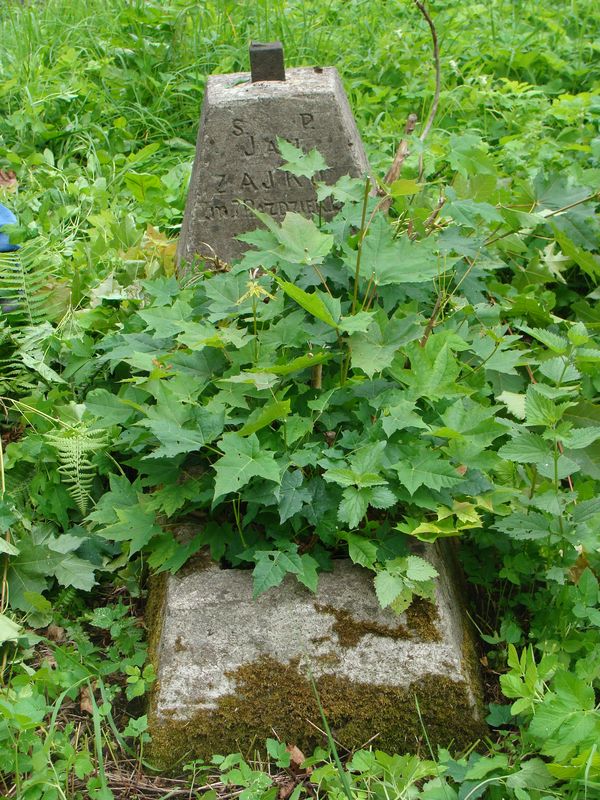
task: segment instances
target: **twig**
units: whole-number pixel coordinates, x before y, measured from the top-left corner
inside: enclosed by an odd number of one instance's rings
[[[441,195],[435,207],[431,213],[425,221],[424,226],[425,229],[432,227],[435,221],[446,201],[446,199]]]
[[[418,0],[414,0],[416,6],[429,25],[433,44],[433,55],[435,71],[435,91],[430,111],[424,126],[419,136],[419,140],[423,143],[431,128],[438,109],[441,89],[441,73],[438,38],[434,23],[423,3]],[[384,179],[384,183],[388,185],[398,179],[404,162],[409,154],[409,145],[407,137],[414,131],[418,119],[415,113],[411,113],[407,119],[404,138],[400,142],[391,166]],[[387,195],[378,205],[378,209],[387,211],[391,205],[393,199]],[[423,158],[422,153],[419,158],[419,182],[421,181],[423,170]],[[377,194],[385,194],[385,189],[380,188]]]
[[[422,337],[419,343],[422,348],[426,345],[428,339],[431,334],[436,322],[438,314],[440,310],[442,303],[442,295],[441,290],[438,294],[435,305]]]
[[[414,0],[415,4],[429,25],[431,33],[433,45],[433,54],[435,70],[435,77],[436,83],[434,97],[428,118],[419,137],[420,141],[423,142],[431,129],[438,108],[441,89],[441,72],[439,52],[439,47],[436,29],[432,19],[423,3],[418,0]]]
[[[414,131],[418,118],[416,114],[410,113],[405,126],[404,137],[399,144],[391,166],[384,178],[384,184],[389,185],[398,179],[404,162],[409,153],[409,145],[407,137]],[[385,211],[388,209],[392,201],[391,197],[386,197],[380,207]],[[385,194],[385,189],[381,188],[378,191],[379,194]]]

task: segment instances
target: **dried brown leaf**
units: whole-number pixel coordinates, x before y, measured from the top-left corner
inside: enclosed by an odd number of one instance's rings
[[[16,190],[18,186],[18,182],[16,174],[13,170],[4,170],[0,169],[0,189],[4,189],[11,192]]]
[[[290,768],[296,772],[300,770],[301,766],[306,759],[306,757],[302,751],[298,747],[294,745],[288,745],[286,749],[290,756],[291,761]],[[312,770],[311,768],[306,769],[306,774],[310,774]]]
[[[89,686],[82,686],[80,690],[79,697],[79,702],[80,710],[84,713],[92,715],[93,713],[93,707],[92,698]]]
[[[65,641],[66,637],[65,629],[64,628],[54,624],[50,624],[46,630],[46,636],[48,639],[57,643],[61,643]]]
[[[291,794],[296,786],[296,782],[291,779],[286,781],[280,786],[278,796],[280,800],[286,800]]]

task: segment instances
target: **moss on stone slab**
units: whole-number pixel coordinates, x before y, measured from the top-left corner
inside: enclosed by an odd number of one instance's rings
[[[332,628],[337,635],[339,644],[344,647],[355,647],[365,635],[370,634],[395,639],[417,639],[421,641],[431,642],[440,641],[440,636],[435,623],[438,618],[438,614],[435,604],[416,597],[406,613],[406,624],[399,621],[395,626],[386,625],[370,620],[357,619],[348,609],[341,609],[331,605],[314,604],[315,610],[321,613],[329,614],[335,618]]]
[[[307,720],[321,727],[319,710],[310,684],[296,659],[285,665],[270,657],[263,657],[254,662],[246,664],[228,675],[235,682],[235,692],[222,697],[214,709],[199,710],[187,720],[150,718],[153,739],[150,754],[157,766],[170,769],[193,758],[209,759],[215,753],[241,752],[250,755],[254,749],[264,747],[264,740],[276,733],[283,741],[296,744],[306,752],[326,740]],[[465,684],[438,676],[426,676],[406,687],[381,686],[352,682],[341,676],[326,674],[316,680],[319,696],[335,738],[347,749],[359,748],[374,737],[376,746],[389,752],[417,751],[423,746],[426,732],[432,746],[449,746],[463,748],[484,734],[484,726],[473,719],[472,703]],[[423,725],[419,720],[415,699],[419,705]]]

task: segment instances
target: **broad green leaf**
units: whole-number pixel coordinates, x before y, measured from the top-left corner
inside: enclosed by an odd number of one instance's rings
[[[300,568],[296,574],[297,580],[307,587],[313,593],[317,591],[318,583],[318,563],[312,556],[307,553],[305,553],[300,556]]]
[[[18,519],[14,511],[5,499],[0,498],[0,532],[5,533]]]
[[[388,192],[394,197],[407,196],[417,194],[422,188],[422,184],[418,183],[416,179],[398,179],[388,186]]]
[[[106,525],[117,521],[116,509],[130,506],[137,505],[138,501],[138,492],[141,492],[141,486],[138,480],[131,484],[126,476],[114,474],[109,476],[110,491],[104,493],[92,511],[86,516],[86,521],[94,523],[97,525]]]
[[[503,459],[520,463],[532,463],[537,465],[548,464],[552,462],[552,445],[537,434],[530,432],[523,432],[518,434],[509,442],[499,449],[498,453]]]
[[[369,489],[369,505],[378,509],[385,509],[394,505],[397,501],[395,494],[387,486],[379,485],[380,486],[375,486]]]
[[[273,232],[279,243],[274,254],[286,262],[303,265],[321,264],[332,248],[334,239],[331,234],[322,233],[314,222],[295,212],[288,212],[280,226]]]
[[[529,791],[539,791],[547,789],[555,783],[555,779],[551,774],[546,764],[539,758],[532,758],[521,762],[519,770],[507,776],[506,781],[506,786],[513,790],[522,789],[530,797]],[[522,794],[524,799],[526,794]]]
[[[542,463],[537,465],[539,473],[547,478],[561,480],[581,470],[582,468],[576,459],[562,454],[557,458],[556,468],[553,464]],[[580,454],[584,454],[588,452],[588,448],[576,451],[569,451],[570,455]]]
[[[379,315],[373,319],[372,323],[366,332],[353,334],[349,339],[352,367],[356,369],[360,369],[370,377],[392,365],[395,356],[401,346],[418,338],[422,331],[421,323],[417,315],[410,315],[402,319],[393,318],[389,320]]]
[[[17,641],[22,630],[21,626],[5,615],[0,613],[0,645],[12,641]]]
[[[82,591],[90,591],[96,582],[94,572],[94,567],[90,562],[71,553],[68,553],[57,563],[54,572],[56,578],[61,585],[67,587],[71,586]]]
[[[299,177],[304,177],[311,179],[317,172],[329,169],[323,157],[316,149],[306,152],[296,147],[281,137],[277,137],[277,146],[285,163],[277,169],[288,172]]]
[[[3,536],[0,540],[0,552],[5,554],[14,556],[19,554],[19,548],[6,539]]]
[[[351,468],[335,467],[324,471],[323,476],[324,480],[328,482],[332,482],[344,487],[356,486],[361,488],[387,484],[386,480],[375,472],[358,472]]]
[[[286,375],[312,367],[318,364],[327,363],[332,357],[331,353],[322,352],[308,353],[307,355],[298,357],[284,364],[280,364],[269,367],[260,368],[256,367],[256,372],[262,372],[277,375]]]
[[[283,401],[276,401],[267,404],[251,413],[248,417],[246,422],[238,432],[239,436],[248,436],[277,420],[283,420],[290,414],[290,399]]]
[[[359,489],[353,486],[350,486],[344,489],[341,502],[338,509],[338,518],[342,523],[346,523],[351,529],[357,528],[359,523],[366,513],[368,506],[369,489]]]
[[[552,528],[551,520],[542,514],[530,511],[527,515],[519,512],[515,512],[497,520],[494,527],[498,530],[515,540],[544,540],[554,532]]]
[[[419,414],[415,410],[417,401],[404,399],[400,399],[391,406],[382,408],[381,420],[383,429],[388,437],[392,436],[396,431],[411,428],[416,428],[424,430],[429,430],[429,426],[424,422]]]
[[[282,523],[291,518],[301,510],[304,504],[309,502],[312,498],[312,493],[306,486],[302,486],[304,479],[302,471],[298,470],[288,470],[282,475],[281,483],[276,492],[278,498],[280,521]]]
[[[286,294],[312,315],[333,328],[337,328],[337,322],[332,316],[319,294],[315,293],[310,294],[291,283],[277,279],[279,284]]]
[[[409,579],[413,581],[425,581],[433,579],[438,576],[437,570],[426,560],[417,556],[409,555],[407,558],[407,565],[406,574]]]
[[[259,390],[263,390],[268,389],[274,386],[278,383],[278,377],[265,372],[243,371],[240,374],[220,379],[219,383],[245,384],[252,386]]]
[[[586,428],[576,428],[572,429],[567,433],[560,435],[565,448],[578,450],[587,447],[600,438],[600,427],[588,427]]]
[[[410,606],[414,598],[412,590],[407,586],[405,586],[398,594],[391,604],[392,610],[397,614],[403,614]]]
[[[202,408],[196,408],[192,419],[187,423],[188,427],[184,427],[176,422],[161,416],[159,410],[152,416],[140,421],[136,424],[148,428],[159,441],[161,445],[146,456],[149,458],[170,458],[182,453],[186,453],[199,450],[206,445],[211,443],[222,433],[224,425],[224,411],[212,412]]]
[[[321,182],[317,182],[316,186],[317,190],[317,199],[321,202],[328,197],[330,197],[342,204],[358,203],[362,201],[365,191],[365,179],[361,178],[353,178],[345,174],[332,185]]]
[[[577,381],[581,378],[581,374],[577,368],[572,364],[567,356],[556,356],[542,362],[539,366],[539,372],[546,377],[553,383],[557,385],[563,385]]]
[[[353,562],[367,568],[372,569],[377,559],[377,555],[378,547],[376,543],[360,535],[351,533],[346,533],[344,537],[348,543],[349,556]]]
[[[496,175],[497,171],[493,160],[488,153],[488,144],[475,134],[469,133],[461,133],[451,135],[448,145],[448,160],[453,169],[466,177],[473,175]]]
[[[21,352],[20,357],[24,365],[38,373],[44,380],[52,384],[57,383],[62,384],[67,383],[57,372],[46,364],[42,352],[35,350],[29,353]]]
[[[552,226],[556,240],[564,254],[570,258],[588,275],[592,278],[600,279],[600,261],[596,255],[578,246],[565,234],[560,232],[556,226]]]
[[[563,416],[565,420],[570,422],[575,426],[580,427],[595,426],[600,425],[600,404],[594,403],[586,400],[582,400],[576,405],[568,409]]]
[[[179,298],[170,306],[152,307],[138,311],[138,315],[143,319],[149,329],[155,331],[157,336],[161,338],[167,338],[183,332],[188,327],[190,318],[192,311],[191,306],[186,302]]]
[[[138,202],[143,203],[147,200],[157,199],[164,191],[164,187],[159,177],[153,174],[130,171],[124,174],[125,185]]]
[[[554,352],[561,355],[567,352],[570,346],[567,339],[549,330],[540,328],[532,328],[526,325],[521,325],[521,330],[539,341]]]
[[[452,266],[453,261],[445,261],[436,254],[434,242],[429,238],[419,242],[414,242],[405,234],[395,238],[392,228],[383,215],[377,215],[371,224],[362,246],[361,269],[361,279],[366,282],[373,276],[374,282],[379,286],[412,283],[428,282],[442,274]],[[347,269],[353,273],[356,263],[356,252],[350,251],[346,258]]]
[[[460,483],[463,479],[450,464],[442,460],[437,452],[423,449],[417,451],[407,448],[402,450],[403,459],[392,466],[397,473],[399,480],[412,496],[421,485],[434,490],[453,487]]]
[[[348,333],[364,332],[367,331],[374,319],[374,315],[372,312],[358,311],[356,314],[339,318],[339,328]]]
[[[20,553],[9,560],[8,582],[12,607],[27,611],[33,610],[30,597],[36,598],[44,592],[49,578],[55,577],[62,586],[73,586],[89,592],[95,582],[94,575],[94,566],[88,561],[74,554],[73,550],[82,540],[68,534],[56,538],[51,525],[37,526],[22,536],[18,543]]]
[[[403,591],[406,587],[403,577],[391,574],[385,570],[377,573],[374,580],[375,589],[377,597],[383,609],[391,605]]]
[[[85,401],[85,405],[88,411],[98,419],[98,426],[107,427],[113,425],[123,425],[131,418],[134,412],[132,408],[121,401],[118,396],[102,388],[88,392]]]
[[[424,542],[434,542],[440,538],[453,537],[459,535],[462,530],[475,527],[481,527],[481,523],[456,524],[454,518],[450,517],[439,520],[424,520],[407,517],[405,522],[399,523],[395,526],[397,530],[410,535]]]
[[[255,598],[269,589],[279,585],[288,572],[297,572],[299,567],[290,560],[289,554],[279,551],[257,551],[255,555],[256,561],[256,565],[253,571],[253,597]]]
[[[350,465],[355,473],[360,474],[374,472],[378,471],[381,467],[386,447],[385,441],[377,441],[377,442],[359,447],[352,455],[349,460]]]
[[[235,433],[228,433],[223,436],[219,446],[224,455],[213,464],[216,473],[213,502],[224,495],[236,492],[254,477],[259,477],[279,483],[280,477],[280,469],[274,459],[274,453],[261,448],[259,441],[255,434],[251,434],[247,437],[242,437]]]
[[[561,419],[569,404],[558,404],[543,394],[536,388],[537,384],[528,386],[525,403],[526,419],[526,425],[552,427]]]
[[[410,361],[410,368],[405,369],[403,357],[401,368],[394,364],[390,371],[393,376],[408,386],[408,398],[415,399],[422,397],[433,400],[455,396],[467,393],[455,382],[460,373],[460,365],[454,351],[460,349],[469,347],[465,344],[444,333],[430,335],[424,347],[417,342],[411,342],[405,347]]]
[[[292,550],[287,552],[279,551],[257,551],[254,555],[256,565],[253,571],[253,594],[255,598],[267,590],[280,584],[287,573],[294,574],[299,581],[312,591],[316,591],[318,578],[317,573],[317,561],[308,554],[300,555]]]
[[[595,442],[582,449],[570,450],[566,451],[571,462],[575,462],[582,473],[596,480],[600,480],[600,442]]]
[[[491,223],[495,222],[500,223],[504,221],[502,215],[497,208],[486,202],[480,202],[476,201],[471,198],[460,199],[456,198],[447,203],[443,209],[444,216],[449,216],[461,225],[477,230],[481,225],[481,221]],[[450,188],[446,190],[449,194]]]
[[[154,514],[145,510],[139,503],[138,505],[115,509],[116,516],[118,521],[99,530],[99,535],[113,541],[130,542],[130,556],[138,552],[150,542],[153,537],[162,533],[162,528],[156,524]]]

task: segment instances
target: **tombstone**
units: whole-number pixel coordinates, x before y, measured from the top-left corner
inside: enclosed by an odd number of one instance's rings
[[[485,734],[482,697],[475,647],[458,591],[449,549],[435,546],[419,551],[439,570],[435,603],[417,600],[402,616],[380,608],[373,586],[373,573],[344,560],[334,562],[334,571],[321,574],[316,596],[289,575],[280,586],[253,600],[251,571],[222,568],[208,561],[183,574],[162,576],[152,586],[149,615],[150,652],[157,676],[148,711],[152,762],[168,770],[195,758],[209,759],[215,753],[264,751],[265,739],[276,736],[310,754],[314,745],[328,746],[309,676],[313,677],[333,735],[342,747],[352,751],[374,738],[374,746],[391,753],[441,746],[462,749]]]
[[[251,571],[222,568],[203,557],[177,575],[163,575],[152,583],[148,607],[150,653],[157,675],[148,710],[152,757],[156,764],[171,769],[191,759],[264,747],[264,739],[275,735],[308,751],[316,744],[325,744],[319,708],[311,686],[311,674],[336,741],[350,750],[374,739],[375,747],[397,753],[435,745],[464,747],[484,734],[482,694],[472,634],[464,613],[450,549],[435,545],[419,551],[439,570],[435,602],[417,601],[401,616],[380,608],[373,586],[373,574],[347,561],[334,561],[334,571],[321,575],[316,596],[289,575],[282,585],[253,600]],[[198,146],[179,249],[179,259],[186,263],[199,253],[229,261],[242,253],[242,245],[232,237],[259,224],[243,203],[282,219],[287,210],[311,215],[318,209],[311,182],[293,180],[279,169],[276,135],[307,149],[317,147],[330,167],[324,179],[334,180],[345,174],[364,175],[369,168],[337,73],[333,68],[289,70],[284,78],[281,48],[264,46],[251,53],[254,78],[277,77],[281,80],[251,80],[249,75],[222,75],[209,78],[198,140]]]
[[[369,172],[367,159],[337,70],[331,67],[297,68],[284,71],[282,45],[275,43],[270,45],[253,44],[250,51],[252,72],[210,76],[207,81],[197,142],[195,159],[177,253],[177,264],[192,262],[196,256],[216,257],[228,263],[240,256],[248,247],[234,237],[261,225],[251,209],[262,210],[281,222],[287,212],[294,211],[309,217],[319,212],[328,220],[336,211],[330,197],[319,209],[314,188],[309,180],[279,170],[282,160],[277,145],[277,136],[307,151],[317,148],[330,168],[317,177],[331,183],[344,175],[363,177]]]

